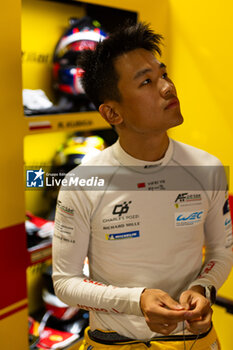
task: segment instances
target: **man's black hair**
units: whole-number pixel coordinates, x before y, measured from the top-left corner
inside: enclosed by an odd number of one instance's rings
[[[151,52],[161,55],[161,51],[159,45],[161,43],[162,35],[154,33],[148,24],[140,22],[133,25],[126,25],[121,29],[113,33],[106,39],[98,43],[94,51],[90,50],[86,50],[83,52],[78,60],[78,64],[84,71],[82,82],[83,87],[88,97],[94,104],[97,109],[103,103],[107,100],[121,101],[120,93],[118,89],[118,83],[119,77],[114,67],[114,62],[116,58],[126,53],[136,49],[142,48]]]

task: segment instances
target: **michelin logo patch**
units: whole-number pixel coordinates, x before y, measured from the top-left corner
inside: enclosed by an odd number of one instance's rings
[[[204,211],[198,211],[194,212],[191,212],[175,213],[175,226],[177,227],[192,226],[196,225],[201,222],[203,217]]]
[[[122,233],[106,234],[105,236],[106,240],[117,240],[121,239],[136,238],[140,236],[140,234],[138,230],[136,231],[134,231]]]

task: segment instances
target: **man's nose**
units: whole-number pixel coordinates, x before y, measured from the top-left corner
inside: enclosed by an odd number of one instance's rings
[[[161,93],[162,97],[166,99],[171,97],[172,95],[176,95],[176,92],[175,87],[172,81],[169,81],[165,80],[164,79],[163,84],[161,88]]]

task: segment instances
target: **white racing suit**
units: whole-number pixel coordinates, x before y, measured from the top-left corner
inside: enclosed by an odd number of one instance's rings
[[[140,308],[140,295],[145,288],[161,289],[178,301],[181,293],[194,284],[213,285],[218,289],[226,279],[232,267],[232,230],[225,173],[224,169],[219,160],[206,152],[170,139],[169,146],[164,158],[156,162],[146,162],[133,158],[121,148],[119,141],[84,164],[74,169],[66,178],[58,197],[53,244],[53,275],[55,290],[58,297],[67,304],[90,310],[90,329],[112,330],[129,338],[147,340],[158,335],[150,330],[145,321]],[[89,260],[90,278],[83,277],[83,265],[86,255]],[[173,333],[179,333],[182,329],[181,322]],[[89,183],[83,179],[83,170],[89,177]],[[70,175],[72,178],[71,187],[67,187]],[[203,264],[203,244],[205,248],[205,260]]]

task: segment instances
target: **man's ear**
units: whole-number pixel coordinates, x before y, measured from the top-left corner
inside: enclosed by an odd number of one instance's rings
[[[109,103],[104,103],[99,106],[99,111],[101,115],[109,124],[114,125],[118,125],[122,123],[123,119],[117,109],[113,104]]]

